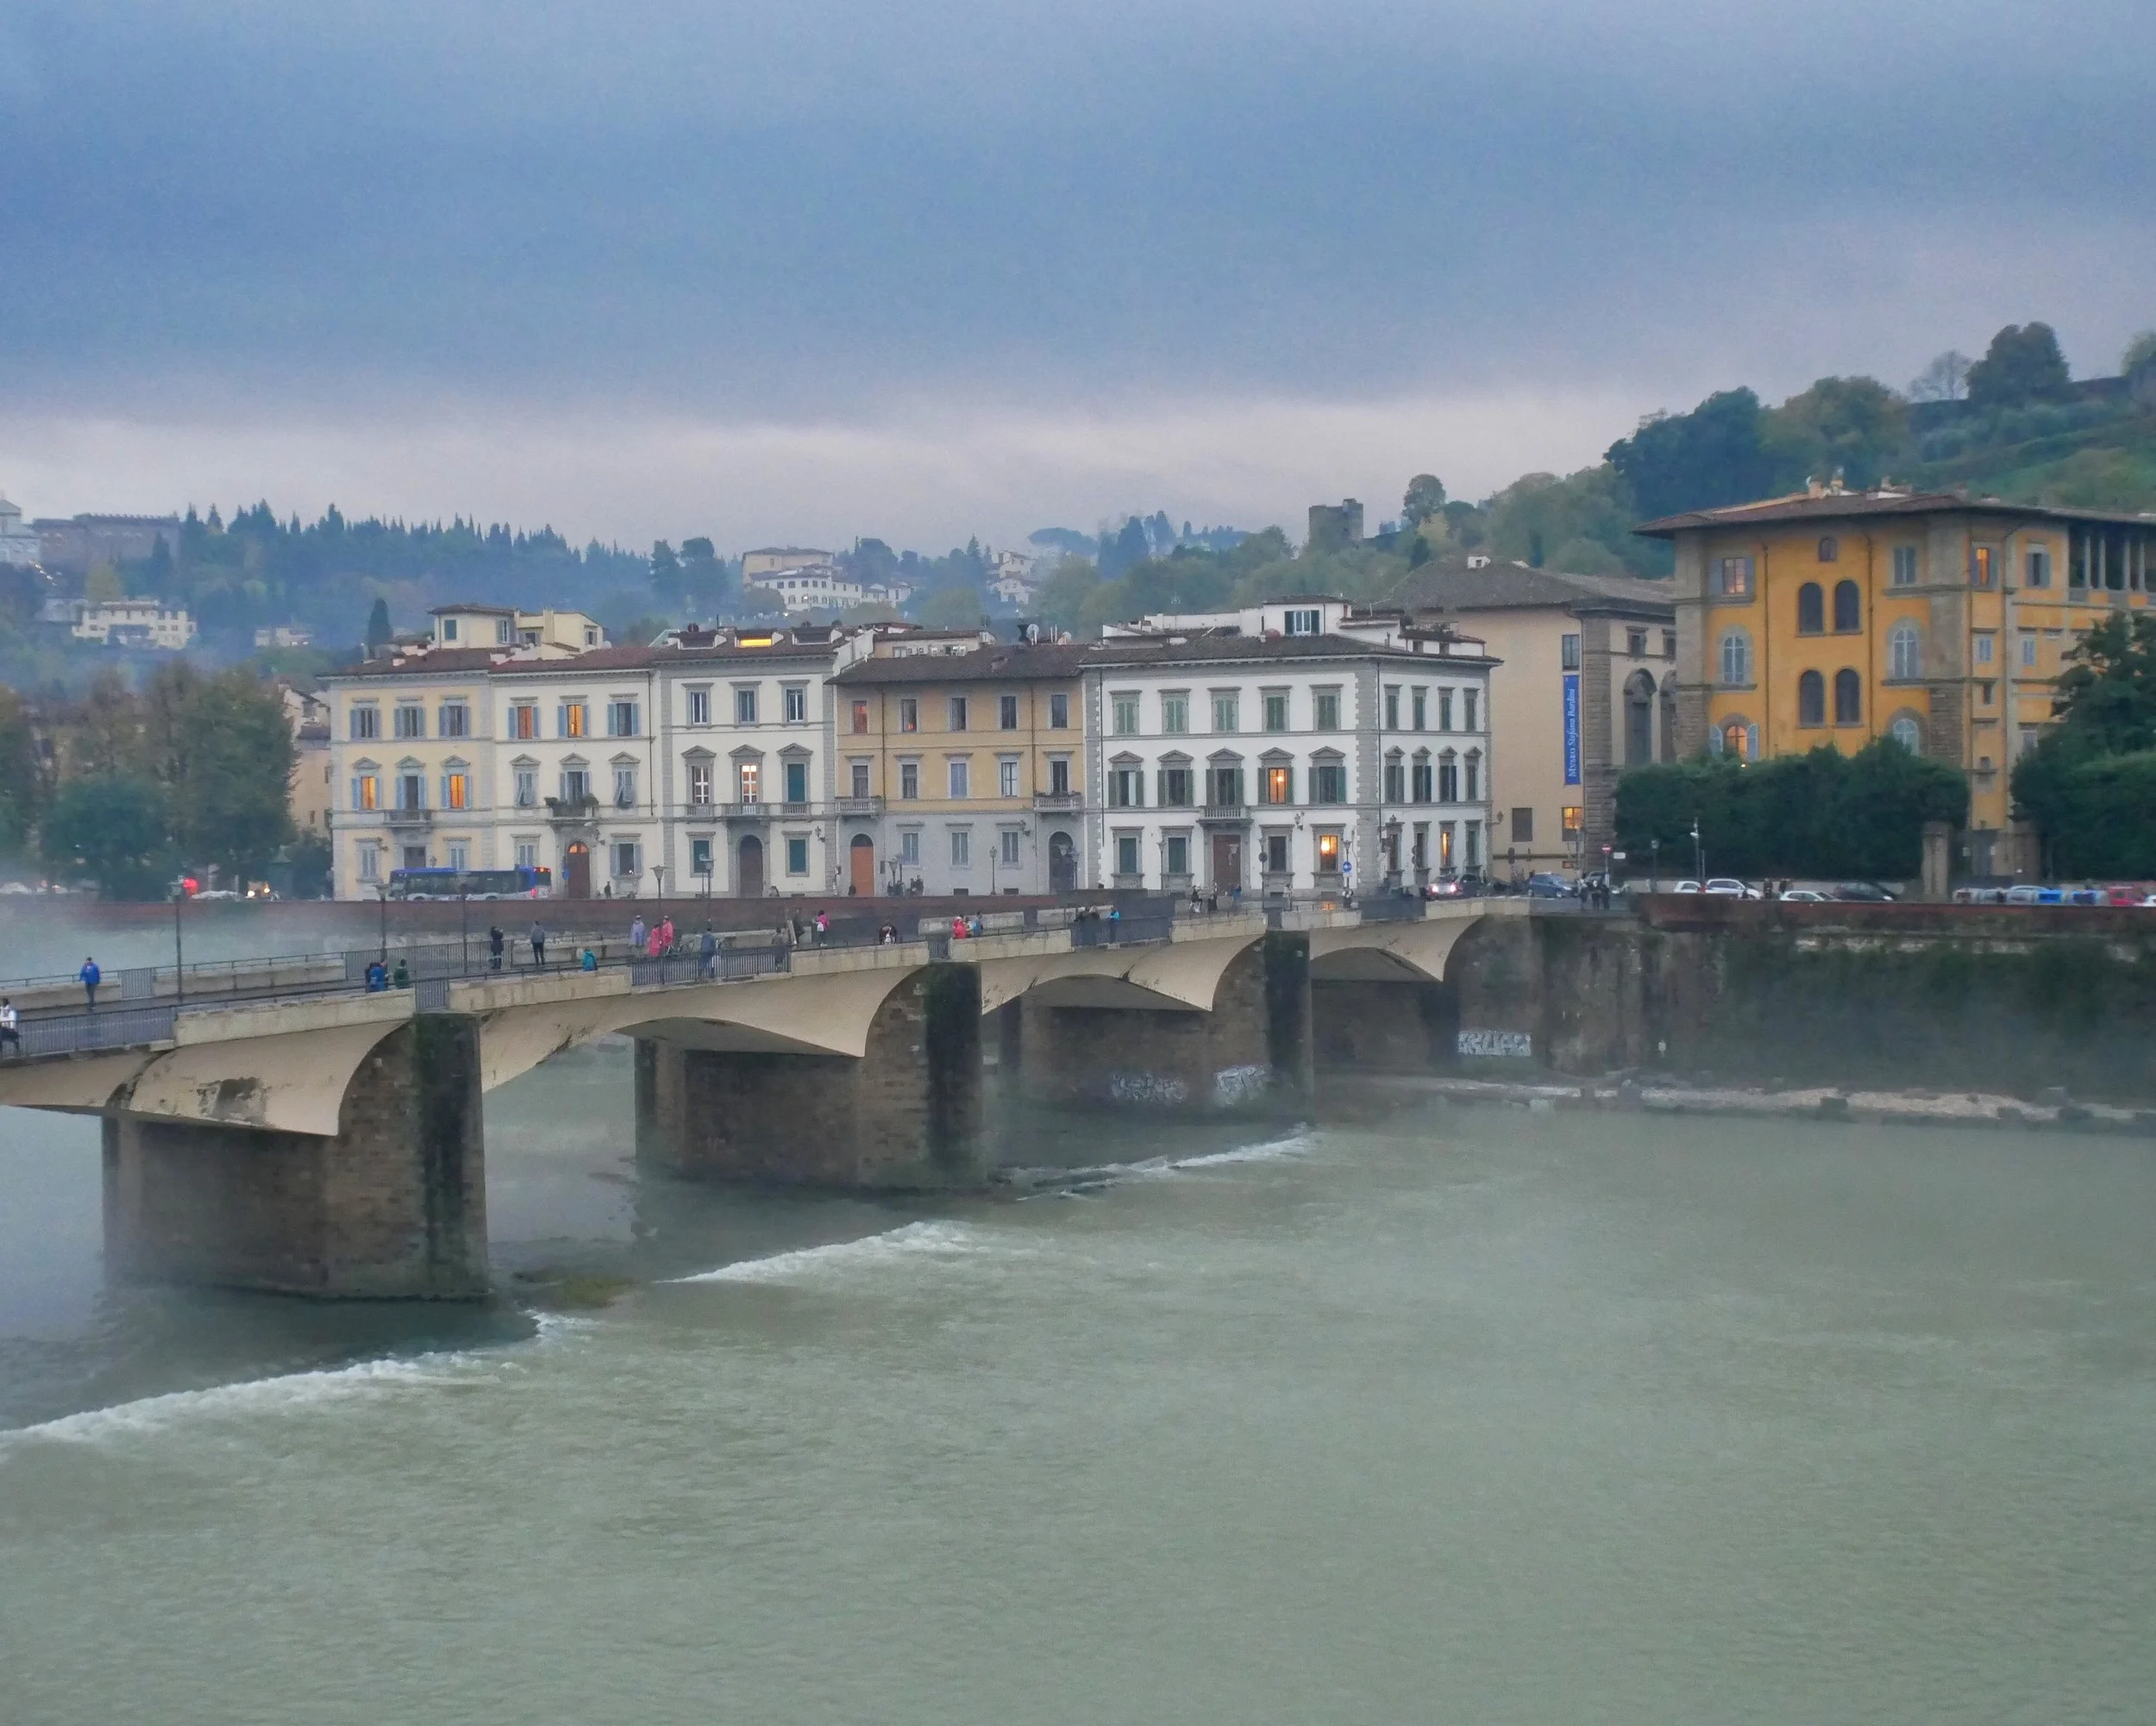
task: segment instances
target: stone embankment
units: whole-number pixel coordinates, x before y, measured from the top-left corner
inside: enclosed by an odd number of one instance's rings
[[[1406,1102],[1435,1097],[1458,1103],[1518,1106],[1538,1111],[1590,1109],[1653,1114],[1802,1119],[1853,1123],[1957,1127],[2002,1126],[2156,1135],[2156,1109],[2133,1109],[2071,1100],[2062,1091],[2047,1091],[2034,1101],[1996,1094],[1904,1089],[1740,1087],[1612,1076],[1599,1080],[1522,1082],[1430,1076],[1356,1076],[1351,1087],[1370,1099]]]

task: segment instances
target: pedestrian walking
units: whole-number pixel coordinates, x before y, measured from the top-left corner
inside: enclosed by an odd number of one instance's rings
[[[543,966],[548,934],[542,924],[535,920],[530,928],[530,941],[535,967]]]
[[[647,946],[647,927],[640,913],[632,921],[629,933],[629,941],[632,951],[643,951]]]
[[[650,958],[656,959],[662,957],[667,951],[662,926],[654,926],[641,943],[646,956]]]
[[[706,978],[712,977],[716,972],[718,945],[716,935],[711,926],[707,923],[700,938],[699,960],[699,975]]]
[[[829,933],[829,919],[827,912],[819,909],[815,920],[816,937],[818,945],[823,944]]]
[[[369,993],[385,992],[388,987],[388,976],[386,968],[379,958],[369,963],[366,969],[366,990]]]
[[[490,926],[488,932],[490,970],[498,973],[503,969],[505,944],[505,932],[497,925]]]
[[[85,988],[88,1011],[95,1011],[97,991],[102,979],[101,970],[93,957],[87,957],[78,977]]]
[[[11,1047],[20,1055],[21,1045],[18,1013],[9,998],[0,998],[0,1056]]]
[[[670,915],[663,919],[661,926],[663,945],[662,951],[670,954],[674,949],[679,938],[674,923]]]

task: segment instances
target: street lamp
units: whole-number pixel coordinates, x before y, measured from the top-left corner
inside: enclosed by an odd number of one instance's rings
[[[1650,894],[1658,893],[1658,857],[1659,841],[1658,837],[1650,839],[1651,858],[1651,879]]]
[[[185,880],[184,876],[174,880],[171,888],[174,913],[175,967],[175,1007],[184,1005],[184,951],[181,911],[185,897]]]
[[[664,878],[666,872],[666,865],[655,863],[653,867],[659,903],[658,921],[664,921]]]
[[[1695,878],[1703,891],[1706,880],[1700,822],[1696,816],[1689,832],[1695,848]]]
[[[377,883],[379,931],[378,957],[385,966],[386,961],[386,900],[387,888],[385,883]]]

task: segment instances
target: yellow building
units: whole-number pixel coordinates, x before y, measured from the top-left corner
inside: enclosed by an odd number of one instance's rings
[[[1069,891],[1077,884],[1084,834],[1084,726],[1078,675],[1087,650],[1069,644],[977,644],[902,636],[879,640],[873,653],[835,675],[838,829],[847,857],[845,880],[856,892],[889,891],[918,880],[930,894],[979,894]]]
[[[2027,844],[2009,844],[2011,764],[2050,721],[2053,682],[2077,636],[2109,612],[2145,607],[2156,552],[2156,518],[2019,505],[1957,493],[1924,494],[1889,487],[1862,493],[1815,486],[1800,494],[1649,521],[1635,531],[1673,543],[1678,640],[1677,731],[1679,753],[1728,752],[1750,759],[1829,744],[1852,750],[1881,736],[1966,770],[1971,786],[1968,866],[1973,875],[2018,873],[2034,863]]]

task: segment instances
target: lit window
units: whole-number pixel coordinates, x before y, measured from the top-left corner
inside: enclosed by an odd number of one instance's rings
[[[1339,870],[1341,850],[1340,835],[1336,832],[1319,832],[1315,838],[1316,868],[1319,874],[1337,875]]]
[[[919,728],[918,703],[917,698],[901,697],[899,700],[900,731],[907,732],[918,731]]]
[[[463,810],[468,807],[468,777],[463,771],[448,773],[444,778],[443,807],[449,810]]]
[[[377,777],[373,774],[358,775],[354,781],[353,806],[356,811],[373,811],[378,807],[379,790]]]
[[[580,738],[587,735],[586,710],[582,701],[565,701],[559,706],[557,718],[557,735],[563,738]]]
[[[537,706],[536,703],[520,702],[512,705],[510,711],[510,737],[518,740],[533,740],[538,736]]]
[[[865,700],[854,700],[850,706],[850,726],[852,733],[858,735],[866,735],[869,729],[869,703]]]
[[[1562,828],[1566,836],[1577,836],[1583,829],[1583,808],[1579,806],[1564,806],[1562,811]]]
[[[1292,769],[1285,765],[1274,765],[1263,769],[1260,778],[1262,801],[1272,805],[1286,805],[1292,802]]]
[[[1720,596],[1733,599],[1751,598],[1753,589],[1754,561],[1751,556],[1735,556],[1720,559],[1715,567],[1715,590]]]
[[[1988,589],[1995,584],[1995,550],[1988,546],[1971,547],[1970,556],[1970,580],[1972,587]]]
[[[761,765],[755,763],[743,763],[739,764],[737,771],[738,801],[743,805],[755,805],[761,802]]]

